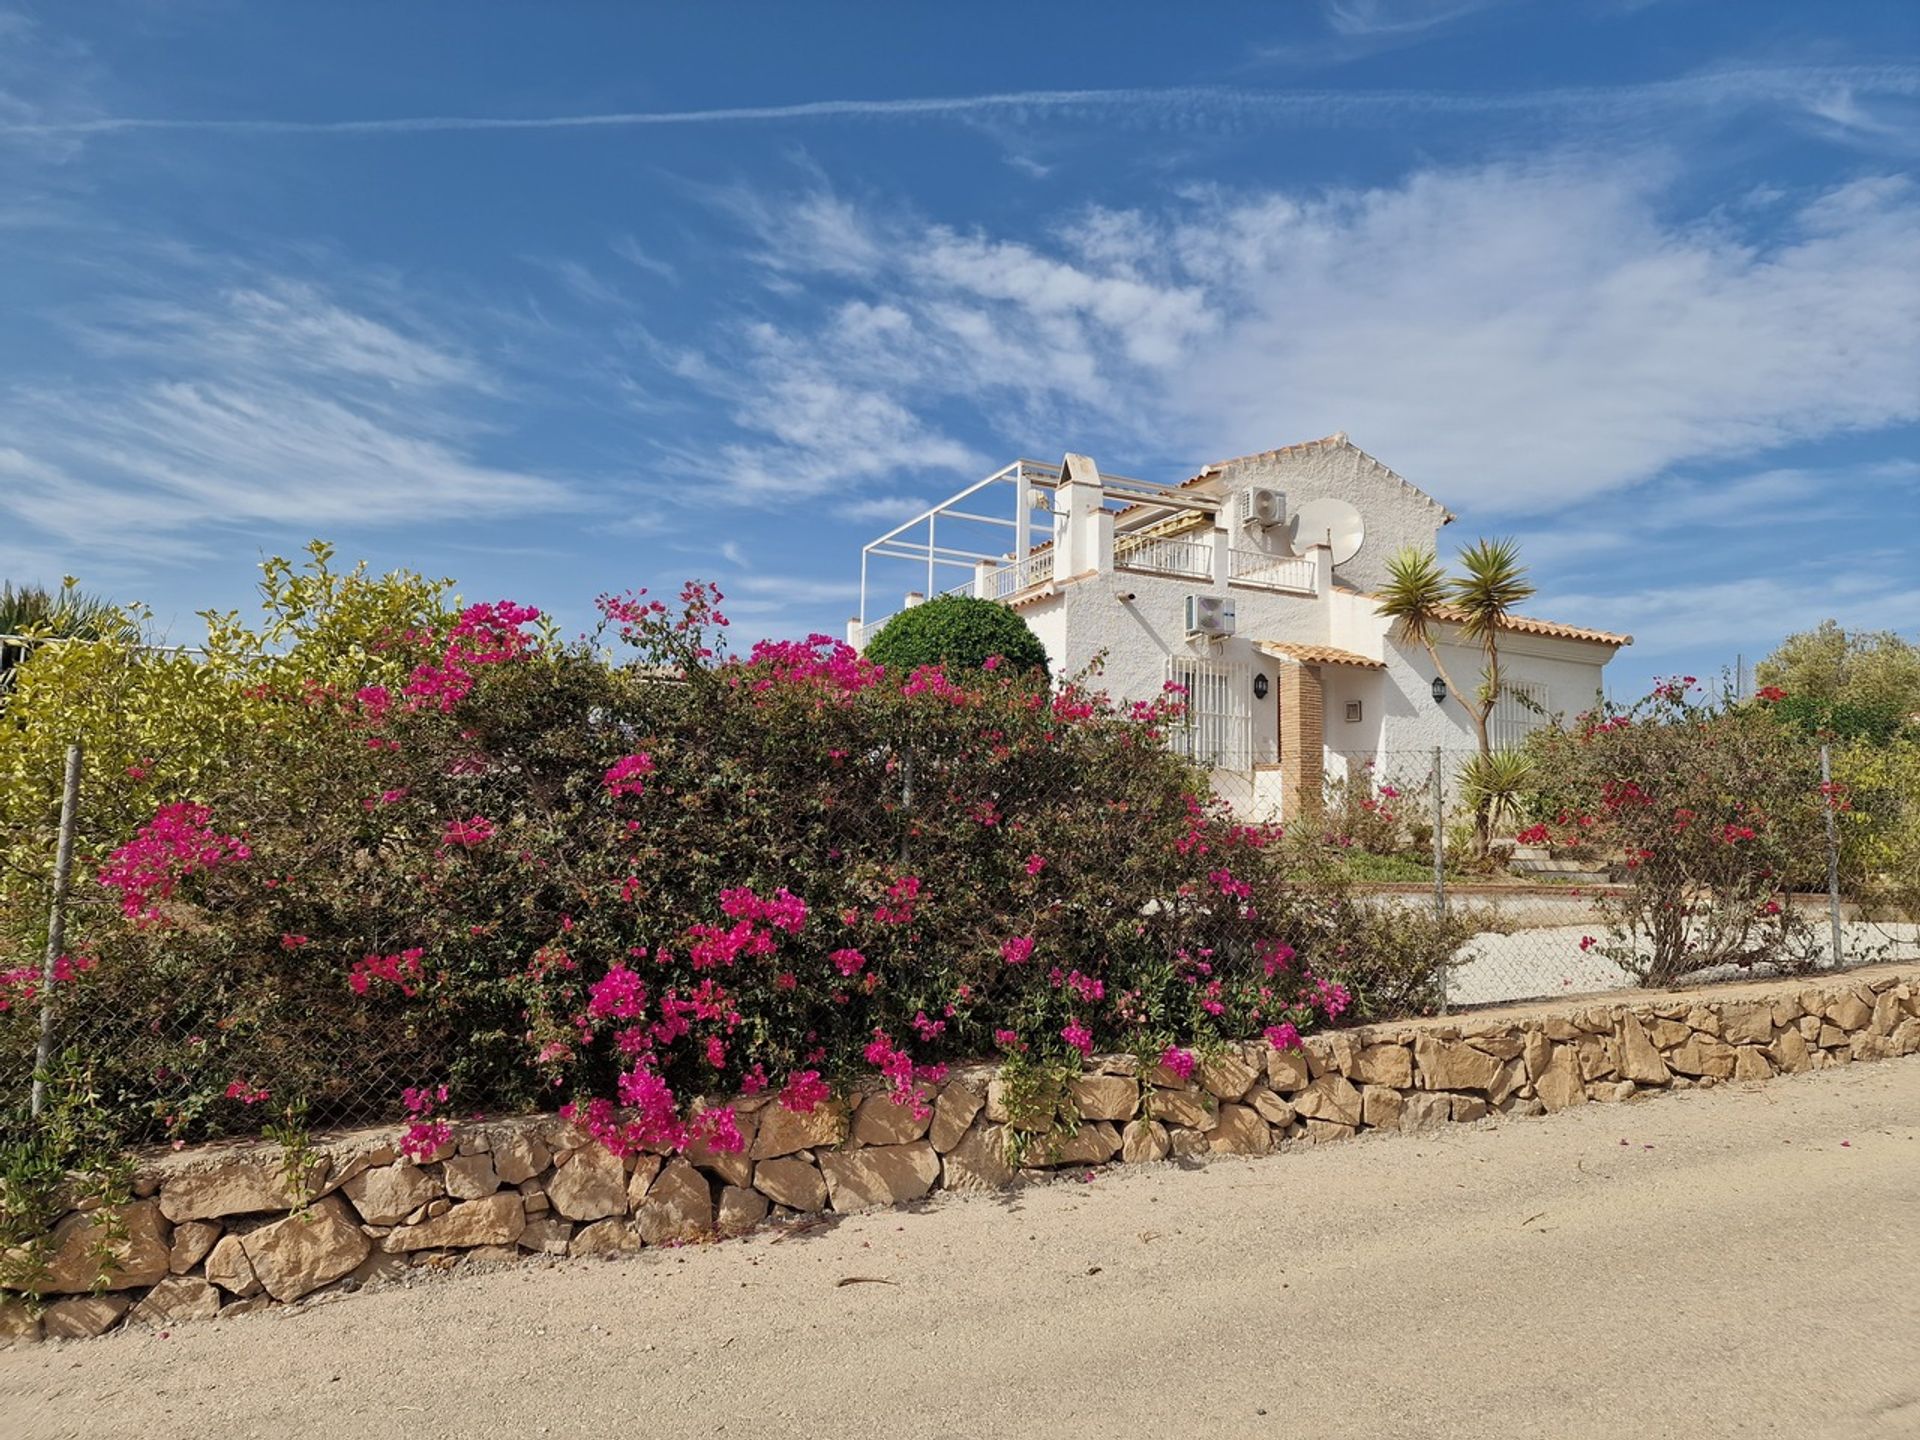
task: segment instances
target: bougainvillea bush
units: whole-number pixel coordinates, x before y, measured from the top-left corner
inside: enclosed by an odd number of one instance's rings
[[[1315,1025],[1431,1005],[1434,970],[1465,936],[1425,918],[1411,941],[1350,900],[1326,842],[1237,823],[1208,799],[1204,777],[1162,742],[1181,696],[1122,708],[1089,687],[988,665],[960,683],[933,667],[895,675],[821,636],[726,654],[718,592],[694,583],[670,605],[640,593],[602,597],[596,633],[562,642],[531,608],[504,602],[443,609],[432,586],[382,607],[355,602],[358,664],[329,664],[321,675],[236,670],[227,684],[251,721],[176,780],[157,756],[95,778],[136,788],[107,809],[123,829],[93,836],[59,999],[62,1042],[85,1051],[96,1087],[131,1139],[246,1131],[293,1103],[315,1124],[411,1113],[415,1145],[430,1150],[450,1115],[565,1104],[613,1146],[728,1145],[731,1114],[699,1098],[768,1089],[797,1110],[850,1083],[881,1083],[912,1104],[953,1058],[1001,1055],[1062,1062],[1098,1048],[1154,1055],[1264,1034],[1284,1044]],[[26,1023],[38,982],[30,969],[9,979],[7,1021]],[[321,595],[296,630],[343,625]]]
[[[1817,958],[1809,927],[1789,900],[1793,887],[1807,882],[1812,861],[1823,854],[1824,805],[1834,800],[1819,778],[1818,752],[1768,714],[1769,698],[1747,703],[1707,695],[1690,676],[1659,684],[1647,697],[1627,707],[1604,706],[1562,727],[1543,728],[1529,736],[1533,812],[1549,817],[1519,834],[1520,842],[1585,848],[1617,862],[1628,883],[1623,891],[1595,898],[1606,929],[1581,941],[1645,984],[1672,984],[1687,975],[1721,966],[1809,968]]]

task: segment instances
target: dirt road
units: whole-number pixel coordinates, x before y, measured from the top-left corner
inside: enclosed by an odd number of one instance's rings
[[[10,1437],[337,1436],[1087,1436],[1920,1436],[1920,1060],[1901,1060],[1560,1115],[1185,1169],[1162,1166],[851,1220],[801,1236],[426,1281],[275,1313],[0,1354],[0,1432]]]

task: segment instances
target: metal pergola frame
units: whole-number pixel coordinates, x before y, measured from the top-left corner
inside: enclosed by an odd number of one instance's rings
[[[1051,494],[1062,485],[1062,466],[1023,458],[1015,461],[882,534],[862,547],[858,622],[863,630],[869,625],[871,561],[877,559],[906,561],[925,568],[925,597],[971,589],[971,576],[981,562],[999,565],[1018,563],[1034,551],[1032,513],[1052,510]],[[1142,517],[1147,524],[1169,512],[1214,510],[1218,500],[1204,493],[1184,492],[1131,477],[1101,474],[1104,503],[1118,502],[1122,509],[1140,504],[1162,513]],[[1013,531],[1011,547],[991,552],[939,544],[939,525],[942,520]],[[1014,487],[1012,518],[960,508],[964,502],[1004,484]],[[970,579],[960,585],[939,586],[941,568],[967,570]]]

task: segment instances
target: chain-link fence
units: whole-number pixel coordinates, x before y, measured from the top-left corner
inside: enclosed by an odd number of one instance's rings
[[[1325,821],[1331,841],[1344,847],[1358,890],[1383,904],[1470,919],[1476,930],[1445,967],[1445,1005],[1455,1009],[1636,987],[1654,978],[1700,984],[1920,956],[1920,920],[1848,844],[1848,828],[1869,825],[1885,830],[1920,811],[1920,795],[1882,794],[1874,815],[1857,815],[1843,785],[1833,780],[1831,748],[1809,738],[1800,743],[1807,802],[1819,822],[1794,830],[1788,872],[1713,889],[1711,875],[1678,875],[1661,886],[1615,844],[1583,842],[1581,816],[1542,811],[1525,773],[1475,787],[1479,751],[1453,748],[1329,753]],[[1677,904],[1684,912],[1663,928],[1652,911]],[[1475,829],[1477,803],[1491,810],[1484,842]],[[1723,823],[1717,845],[1742,845],[1738,826],[1729,839]]]
[[[66,790],[60,747],[44,748],[43,812],[31,817],[38,871],[5,876],[8,952],[0,1027],[0,1107],[15,1115],[41,1086],[90,1085],[140,1140],[243,1130],[295,1096],[315,1126],[401,1119],[407,1091],[465,1064],[464,1106],[552,1104],[528,1055],[568,1056],[587,991],[571,991],[572,1012],[539,1013],[522,999],[573,962],[570,950],[647,965],[649,946],[777,956],[792,948],[772,896],[779,885],[817,908],[804,981],[853,1013],[886,945],[901,953],[887,983],[911,996],[912,1028],[931,1051],[958,1034],[950,960],[960,950],[1049,975],[1047,1041],[1079,1025],[1074,998],[1111,1011],[1109,1044],[1129,1000],[1117,976],[1159,975],[1201,1005],[1222,976],[1255,974],[1270,959],[1238,910],[1234,861],[1187,855],[1178,785],[1146,813],[1127,776],[1141,764],[1131,743],[1069,761],[1042,743],[1023,751],[998,729],[968,735],[965,757],[940,750],[960,732],[864,731],[851,743],[824,738],[804,765],[748,753],[759,733],[701,713],[697,695],[671,718],[610,721],[583,700],[579,734],[550,729],[508,765],[454,760],[409,778],[376,778],[395,759],[377,730],[321,763],[368,765],[365,778],[313,772],[365,824],[343,848],[323,825],[302,857],[303,889],[358,917],[352,945],[309,946],[299,906],[265,891],[139,941],[105,986],[65,985],[81,951],[64,940],[122,901],[99,882],[101,859],[139,823],[133,812],[101,818],[124,755],[107,760],[98,792]],[[1898,782],[1835,777],[1819,743],[1788,738],[1764,804],[1735,793],[1698,818],[1700,845],[1674,860],[1621,820],[1651,811],[1633,782],[1606,782],[1588,813],[1537,770],[1502,770],[1471,750],[1329,753],[1321,803],[1283,820],[1298,878],[1269,921],[1357,997],[1344,1019],[1380,1019],[1545,997],[1859,964],[1920,954],[1912,900],[1887,892],[1887,851],[1862,842],[1920,819],[1920,797]],[[604,853],[569,848],[568,829],[597,811],[516,767],[569,765],[601,808],[621,799],[602,725],[642,738],[662,723],[682,725],[680,748],[710,747],[644,827],[630,871],[606,871]],[[498,866],[476,910],[441,913],[412,886],[431,868]],[[947,893],[965,890],[968,908],[939,914],[920,953],[950,989],[920,991],[896,927],[931,918]],[[628,905],[621,937],[567,898],[590,882]],[[256,849],[285,856],[302,818],[254,812]],[[415,936],[381,933],[389,892],[394,909],[435,928],[436,951],[423,960]],[[503,958],[528,909],[553,916],[556,938]],[[64,888],[59,860],[75,808],[95,829]],[[409,1001],[452,974],[486,1011]],[[830,1033],[826,1022],[814,1048],[858,1054],[866,1035]],[[1666,801],[1659,825],[1687,832],[1695,810]],[[526,839],[517,859],[496,855],[495,828]],[[590,860],[603,867],[585,880],[567,868]]]

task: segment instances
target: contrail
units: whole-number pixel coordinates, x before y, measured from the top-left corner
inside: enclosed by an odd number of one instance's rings
[[[1143,120],[1208,117],[1229,124],[1304,122],[1365,123],[1413,113],[1498,113],[1568,111],[1598,117],[1640,115],[1651,109],[1807,101],[1841,92],[1920,95],[1920,65],[1888,64],[1874,66],[1764,67],[1716,71],[1679,79],[1615,87],[1573,87],[1510,94],[1434,91],[1286,91],[1208,86],[1019,91],[968,96],[898,99],[842,99],[778,105],[516,117],[463,115],[324,120],[244,118],[124,117],[0,122],[0,137],[87,137],[133,132],[182,132],[248,135],[372,136],[459,132],[571,130],[747,124],[786,121],[952,118],[1080,109],[1124,112]]]

